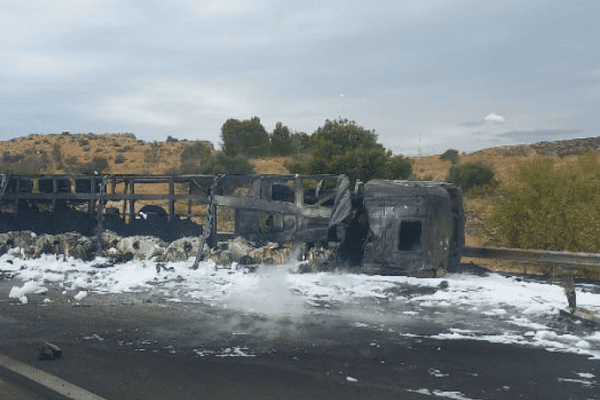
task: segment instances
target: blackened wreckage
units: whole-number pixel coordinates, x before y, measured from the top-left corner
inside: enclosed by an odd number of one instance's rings
[[[0,175],[0,232],[23,230],[52,234],[74,231],[90,236],[107,229],[122,236],[151,235],[169,241],[188,236],[205,236],[207,245],[213,246],[220,241],[240,236],[259,245],[269,242],[287,242],[304,243],[308,247],[316,244],[336,247],[335,258],[327,262],[342,264],[354,270],[370,274],[426,276],[439,276],[459,263],[464,243],[464,222],[463,203],[460,189],[448,183],[373,180],[363,184],[359,182],[352,187],[345,175],[231,175],[220,176],[206,175],[56,175],[32,176]]]

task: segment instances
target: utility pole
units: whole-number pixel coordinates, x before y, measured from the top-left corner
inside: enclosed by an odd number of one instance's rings
[[[418,148],[418,156],[421,157],[422,157],[421,139],[421,136],[419,133]]]

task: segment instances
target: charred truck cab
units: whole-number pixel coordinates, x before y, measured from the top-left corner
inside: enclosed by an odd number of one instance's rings
[[[343,238],[339,247],[342,258],[360,265],[360,271],[369,274],[394,275],[405,275],[423,277],[431,277],[440,276],[458,265],[464,243],[464,217],[462,197],[460,189],[450,184],[434,182],[372,180],[366,183],[362,192],[355,195],[353,216],[349,224],[340,223],[343,219],[339,211],[342,204],[335,204],[330,227],[339,232],[342,225]]]

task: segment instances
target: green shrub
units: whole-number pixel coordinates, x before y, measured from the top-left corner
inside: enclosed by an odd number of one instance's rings
[[[224,152],[219,152],[215,155],[212,155],[206,158],[204,162],[196,169],[195,173],[202,174],[223,174],[227,173],[234,174],[250,174],[255,173],[253,164],[245,157],[240,155],[232,157],[233,156],[227,156]]]
[[[107,159],[103,157],[94,157],[92,161],[87,163],[79,164],[75,169],[77,173],[86,174],[92,174],[96,173],[100,174],[104,172],[108,169],[109,165]]]
[[[490,167],[484,165],[472,163],[468,163],[457,166],[452,166],[446,179],[446,181],[458,186],[466,193],[471,189],[477,186],[490,185],[494,187],[497,183],[494,177],[494,174]]]
[[[197,173],[198,169],[211,155],[211,150],[204,142],[197,141],[192,144],[185,147],[182,152],[180,156],[181,168],[181,173]]]
[[[576,164],[556,169],[553,159],[547,158],[522,163],[517,169],[514,183],[504,187],[506,195],[500,200],[490,221],[496,225],[500,233],[504,235],[510,247],[548,250],[600,253],[600,165],[596,156],[589,154],[579,156]]]
[[[9,164],[16,163],[26,158],[25,155],[21,154],[17,154],[13,155],[12,154],[8,152],[4,152],[2,156],[2,161],[5,163]]]
[[[454,165],[458,163],[459,161],[459,154],[458,150],[452,149],[448,149],[448,150],[441,155],[440,155],[439,159],[445,161],[449,161]]]
[[[120,154],[114,159],[114,163],[117,164],[121,164],[125,162],[126,160],[126,158],[121,154]]]
[[[117,152],[122,153],[127,152],[133,150],[131,146],[127,145],[123,147],[116,150]]]
[[[386,151],[382,144],[377,142],[377,136],[374,131],[368,130],[347,119],[340,119],[335,121],[326,120],[324,126],[317,129],[308,142],[310,146],[310,155],[298,160],[285,162],[284,165],[291,173],[304,174],[347,174],[352,182],[358,179],[364,182],[374,179],[406,179],[412,174],[412,161],[402,156],[393,156],[391,151]]]
[[[65,162],[68,166],[72,166],[77,164],[78,161],[76,157],[70,157],[66,159]]]

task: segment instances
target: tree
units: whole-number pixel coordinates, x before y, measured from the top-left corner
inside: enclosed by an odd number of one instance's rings
[[[347,174],[352,182],[358,179],[364,182],[373,179],[406,179],[412,173],[412,165],[411,161],[401,156],[393,157],[391,151],[386,152],[384,147],[377,142],[377,135],[372,131],[365,129],[346,119],[341,119],[334,121],[326,120],[324,126],[317,129],[310,139],[310,155],[298,161],[285,163],[285,167],[292,173],[305,174]]]
[[[287,126],[283,126],[281,122],[277,122],[275,128],[270,136],[270,140],[271,156],[289,156],[293,151],[293,144],[291,140],[289,128]]]
[[[244,155],[250,157],[256,157],[267,156],[270,151],[269,135],[261,123],[259,118],[255,116],[249,120],[228,119],[223,125],[221,129],[222,149],[227,156],[234,157],[240,155]]]
[[[439,159],[445,161],[449,161],[454,165],[458,163],[459,159],[459,154],[458,150],[452,149],[448,149],[448,150],[441,155],[440,155]]]
[[[311,136],[303,132],[296,132],[290,135],[290,139],[292,148],[292,154],[295,156],[300,156],[308,154],[310,152],[311,144]]]
[[[312,136],[311,151],[313,156],[321,158],[329,159],[335,156],[340,156],[352,151],[359,149],[369,150],[374,149],[384,151],[384,146],[376,142],[377,136],[373,131],[367,130],[359,126],[353,121],[339,119],[334,121],[326,120],[324,126],[318,128]]]

